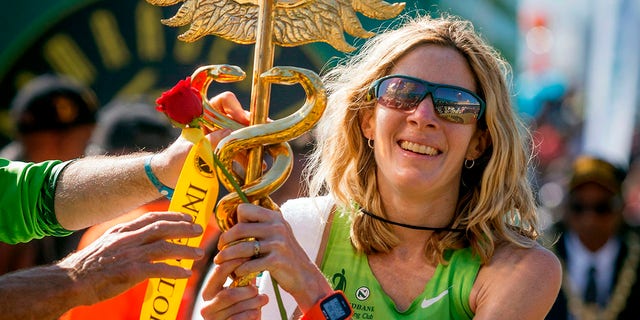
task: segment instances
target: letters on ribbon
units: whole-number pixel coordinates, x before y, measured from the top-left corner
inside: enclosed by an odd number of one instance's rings
[[[184,163],[168,210],[192,215],[194,221],[205,229],[218,196],[218,181],[214,167],[212,148],[200,128],[184,128],[181,135],[194,144]],[[176,318],[188,279],[150,278],[139,319],[163,319],[172,320]],[[175,239],[173,242],[187,245],[193,247],[199,247],[203,235],[192,238]],[[194,260],[184,259],[180,260],[172,259],[164,262],[173,265],[178,265],[184,268],[191,268]]]

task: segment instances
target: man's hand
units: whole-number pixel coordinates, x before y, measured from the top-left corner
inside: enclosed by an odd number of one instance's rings
[[[194,237],[202,234],[202,229],[199,225],[191,223],[191,217],[182,213],[166,212],[153,212],[144,215],[133,221],[114,226],[89,246],[71,255],[59,262],[58,266],[68,270],[71,276],[83,290],[86,300],[83,304],[92,304],[115,296],[125,291],[140,282],[148,278],[188,278],[191,274],[191,270],[186,270],[177,266],[171,266],[161,261],[168,259],[200,259],[203,255],[203,250],[172,243],[165,240]]]

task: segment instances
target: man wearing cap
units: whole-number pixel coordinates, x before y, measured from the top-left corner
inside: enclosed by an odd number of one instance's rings
[[[54,75],[43,75],[35,78],[22,88],[12,102],[10,112],[15,128],[15,141],[6,146],[0,153],[0,157],[15,160],[38,162],[50,159],[69,160],[83,155],[96,123],[96,116],[99,106],[96,96],[90,88],[83,86],[68,78]]]
[[[555,240],[553,249],[562,261],[564,270],[564,276],[562,288],[547,319],[640,319],[640,309],[636,305],[640,299],[639,263],[640,259],[640,236],[626,224],[623,217],[624,200],[622,194],[622,184],[627,173],[608,162],[598,158],[584,155],[575,160],[571,169],[564,215],[560,222],[556,224],[548,234]]]

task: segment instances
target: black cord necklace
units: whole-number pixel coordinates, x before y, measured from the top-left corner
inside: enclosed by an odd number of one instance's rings
[[[459,232],[463,232],[466,230],[462,228],[438,227],[418,226],[401,223],[392,221],[379,216],[367,211],[363,209],[359,209],[362,213],[375,219],[383,222],[395,225],[406,228],[418,230],[440,231]]]

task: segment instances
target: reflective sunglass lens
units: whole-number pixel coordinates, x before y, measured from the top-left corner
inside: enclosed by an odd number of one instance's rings
[[[390,78],[381,82],[378,91],[378,102],[386,107],[398,109],[405,111],[409,111],[415,108],[419,104],[423,97],[426,89],[422,84],[402,78]]]
[[[441,118],[456,123],[463,123],[467,124],[471,123],[475,123],[478,118],[481,109],[481,105],[477,98],[467,92],[458,89],[445,87],[439,87],[432,94],[436,111]]]
[[[439,117],[450,122],[461,124],[470,123],[474,122],[476,118],[471,118],[460,113],[456,110],[449,106],[442,105],[435,103],[434,107]]]
[[[476,122],[480,115],[482,110],[482,102],[472,93],[464,89],[446,85],[431,83],[406,76],[392,76],[387,78],[383,78],[377,82],[374,87],[375,93],[378,103],[385,107],[407,112],[413,112],[424,98],[430,93],[432,97],[435,111],[440,118],[454,123],[467,124],[471,124]]]

